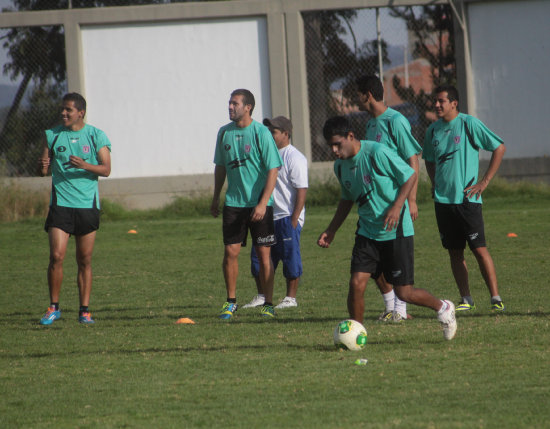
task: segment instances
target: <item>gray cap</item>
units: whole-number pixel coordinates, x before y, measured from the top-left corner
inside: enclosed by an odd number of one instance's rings
[[[267,126],[267,127],[279,129],[279,130],[288,132],[289,136],[291,136],[292,132],[292,125],[291,121],[287,118],[283,116],[278,116],[272,119],[266,118],[263,120],[263,124]]]

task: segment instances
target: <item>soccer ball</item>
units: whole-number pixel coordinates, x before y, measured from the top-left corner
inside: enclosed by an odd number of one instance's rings
[[[334,343],[337,348],[347,350],[360,350],[364,348],[367,342],[367,332],[364,326],[357,321],[349,319],[339,322],[334,331]]]

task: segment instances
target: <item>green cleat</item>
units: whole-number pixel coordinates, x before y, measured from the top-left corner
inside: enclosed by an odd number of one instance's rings
[[[491,311],[499,311],[501,312],[505,311],[505,307],[502,301],[496,301],[491,303]]]
[[[469,304],[468,302],[463,301],[457,305],[455,311],[459,312],[462,311],[468,311],[475,310],[476,308],[474,302],[473,304]]]
[[[272,305],[263,305],[260,312],[261,316],[273,318],[275,317],[275,313],[274,306]]]
[[[219,318],[222,319],[230,319],[237,310],[238,306],[236,303],[225,302],[220,313]]]

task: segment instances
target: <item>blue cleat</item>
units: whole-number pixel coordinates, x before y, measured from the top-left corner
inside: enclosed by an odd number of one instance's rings
[[[79,322],[83,324],[94,324],[95,322],[92,318],[90,312],[84,312],[80,314],[79,318]]]
[[[51,325],[55,320],[60,319],[61,315],[61,314],[60,310],[55,310],[55,307],[48,307],[47,311],[42,318],[41,318],[39,323],[42,325]]]
[[[238,306],[236,303],[225,302],[220,313],[219,318],[222,319],[230,319],[237,310]]]

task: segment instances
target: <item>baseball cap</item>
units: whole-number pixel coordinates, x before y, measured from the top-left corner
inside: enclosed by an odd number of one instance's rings
[[[272,119],[266,118],[263,120],[263,124],[267,126],[267,127],[279,129],[279,130],[288,132],[289,136],[291,135],[292,131],[292,125],[291,121],[287,118],[283,116],[278,116]]]

